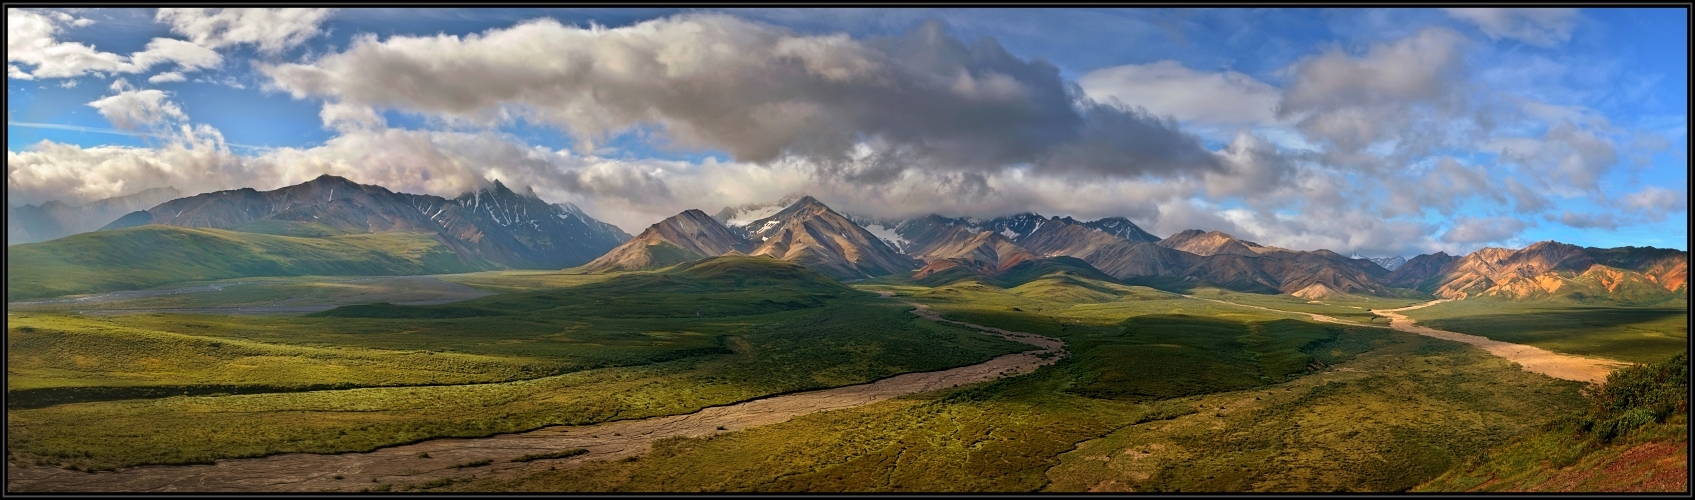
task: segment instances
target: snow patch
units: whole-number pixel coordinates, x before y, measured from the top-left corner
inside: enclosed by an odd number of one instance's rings
[[[770,206],[750,210],[745,213],[740,213],[725,222],[727,226],[736,227],[744,227],[757,221],[775,215],[784,208],[780,206]]]
[[[904,249],[909,243],[906,239],[901,237],[892,229],[887,226],[878,224],[874,225],[864,226],[864,228],[878,238],[890,243],[897,250]]]

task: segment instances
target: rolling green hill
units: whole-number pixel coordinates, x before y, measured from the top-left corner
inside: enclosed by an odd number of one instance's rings
[[[119,230],[80,234],[47,242],[12,246],[7,251],[7,300],[137,289],[179,282],[256,276],[343,275],[405,275],[477,271],[482,266],[468,265],[430,235],[407,233],[354,234],[319,238],[292,237],[222,230],[149,225]]]
[[[500,295],[443,305],[409,306],[386,304],[350,305],[308,315],[312,317],[440,319],[504,316],[533,318],[544,315],[620,317],[718,317],[776,312],[819,307],[831,299],[847,297],[870,298],[868,293],[856,291],[799,264],[766,257],[722,256],[681,264],[656,271],[625,274],[597,282],[569,288]]]

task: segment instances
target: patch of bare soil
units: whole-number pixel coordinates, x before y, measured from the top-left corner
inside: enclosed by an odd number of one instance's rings
[[[1376,314],[1390,318],[1392,328],[1401,331],[1470,344],[1497,356],[1519,364],[1524,370],[1566,380],[1597,383],[1603,383],[1612,369],[1623,366],[1622,362],[1606,359],[1557,353],[1533,346],[1497,341],[1485,337],[1435,329],[1416,325],[1414,320],[1396,312],[1426,307],[1447,301],[1443,299],[1417,305],[1387,310],[1371,310]]]
[[[861,406],[897,397],[1023,374],[1064,357],[1063,342],[1051,338],[944,319],[926,306],[918,305],[914,313],[931,320],[960,325],[1038,347],[1034,350],[1000,356],[979,364],[932,372],[908,373],[864,384],[784,395],[705,409],[690,414],[580,426],[558,426],[520,433],[473,439],[440,439],[364,452],[332,455],[290,454],[250,459],[221,460],[212,465],[148,466],[92,473],[40,467],[20,468],[8,463],[8,492],[166,492],[353,491],[379,484],[411,485],[435,480],[522,474],[541,468],[571,466],[594,460],[614,460],[644,454],[656,440],[672,437],[698,437],[782,422],[804,414]],[[575,449],[587,449],[588,453],[568,458],[511,462],[521,456]],[[489,460],[487,465],[455,467]]]

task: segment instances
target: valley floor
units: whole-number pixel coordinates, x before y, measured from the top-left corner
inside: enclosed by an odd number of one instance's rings
[[[694,438],[782,422],[797,416],[866,405],[904,395],[933,391],[1023,374],[1058,361],[1064,354],[1063,343],[1054,339],[943,319],[919,305],[913,312],[930,320],[957,324],[1040,348],[1032,351],[1000,356],[982,363],[940,371],[902,374],[870,383],[770,397],[731,405],[710,407],[690,414],[569,427],[553,427],[480,439],[445,439],[385,448],[370,452],[331,455],[289,454],[262,458],[222,461],[214,465],[144,466],[109,472],[86,473],[57,468],[8,466],[8,492],[304,492],[340,489],[348,478],[380,483],[444,484],[476,475],[532,473],[541,466],[555,467],[562,459],[527,460],[523,459],[564,450],[584,450],[570,461],[626,459],[647,452],[655,441],[670,438]]]
[[[343,382],[367,389],[80,402],[33,409],[8,408],[8,491],[1348,491],[1490,489],[1464,482],[1426,483],[1583,406],[1579,382],[1595,382],[1620,363],[1417,325],[1402,312],[1437,304],[1280,302],[1285,299],[1188,296],[1139,287],[1045,280],[1007,290],[970,283],[931,288],[902,283],[855,284],[865,298],[808,277],[728,295],[715,285],[663,296],[639,294],[724,278],[706,270],[678,279],[668,275],[574,276],[555,273],[494,273],[377,279],[237,280],[83,299],[9,303],[8,392],[36,388],[72,391],[91,383],[185,388],[210,381],[287,389],[317,382],[319,366],[366,366],[345,373],[379,373]],[[417,308],[387,305],[334,309],[335,317],[268,316],[241,323],[226,316],[268,307],[329,307],[376,302],[452,304]],[[1649,468],[1688,467],[1668,454]],[[88,371],[111,366],[141,366],[137,371]],[[1577,483],[1605,486],[1592,472]],[[68,344],[53,334],[87,339]]]

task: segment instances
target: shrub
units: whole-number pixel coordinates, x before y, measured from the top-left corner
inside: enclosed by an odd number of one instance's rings
[[[1610,442],[1634,429],[1652,422],[1664,422],[1671,414],[1687,412],[1688,372],[1687,354],[1679,354],[1663,362],[1647,365],[1636,364],[1613,370],[1605,385],[1591,386],[1584,391],[1591,405],[1587,414],[1571,423],[1579,432],[1592,434],[1604,443]]]

